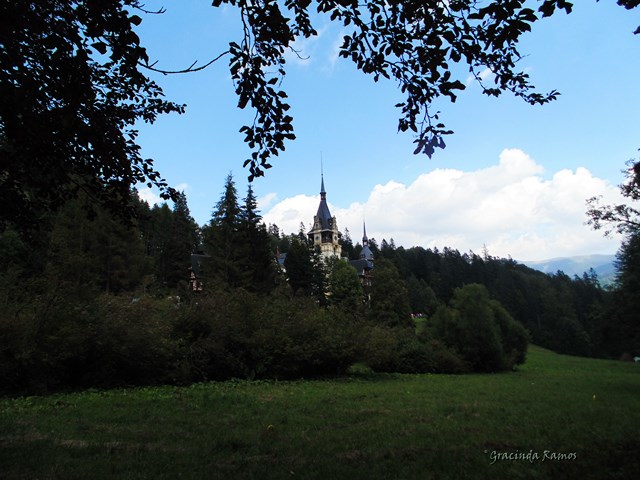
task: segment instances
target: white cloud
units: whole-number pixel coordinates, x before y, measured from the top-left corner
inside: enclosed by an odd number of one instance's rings
[[[146,187],[142,188],[138,188],[136,187],[139,197],[146,202],[152,207],[157,204],[157,205],[168,202],[161,198],[157,190],[153,188]],[[184,192],[186,193],[190,191],[190,186],[186,183],[179,183],[174,188],[179,192]]]
[[[307,225],[312,222],[318,206],[319,196],[309,196],[300,194],[283,200],[274,205],[263,217],[265,223],[275,223],[284,233],[298,233],[300,222],[304,222]]]
[[[305,67],[309,66],[312,61],[312,57],[317,48],[319,40],[320,40],[326,30],[326,27],[316,29],[317,35],[309,37],[297,36],[289,49],[285,50],[284,57],[287,63]]]
[[[479,80],[483,82],[488,79],[494,80],[493,79],[495,75],[492,70],[488,67],[485,67],[477,76]],[[473,74],[469,74],[465,82],[467,86],[469,86],[476,80],[476,76],[473,75]]]
[[[342,28],[336,33],[332,41],[320,41],[324,37],[332,36],[334,31],[328,24],[317,29],[317,35],[306,38],[302,36],[296,37],[290,48],[285,50],[284,57],[287,63],[301,67],[310,67],[312,64],[319,65],[314,62],[320,59],[320,68],[325,72],[331,73],[334,69],[340,53],[340,48],[344,42],[343,38],[348,31],[346,28]]]
[[[186,183],[185,184],[184,182],[179,184],[174,187],[175,189],[176,190],[180,192],[187,192],[190,190],[190,186]]]
[[[268,193],[261,197],[257,199],[257,203],[259,211],[263,211],[269,208],[270,208],[273,203],[277,198],[277,194],[273,192],[269,193]]]
[[[607,239],[584,224],[587,198],[601,194],[607,203],[622,202],[617,189],[606,181],[595,177],[585,168],[558,171],[548,179],[542,178],[544,168],[519,149],[506,149],[500,154],[499,163],[488,168],[467,172],[451,169],[437,169],[421,175],[408,185],[392,181],[374,186],[365,203],[354,203],[345,209],[329,205],[341,231],[348,227],[354,242],[362,236],[362,222],[366,215],[367,233],[378,240],[394,238],[396,245],[450,248],[480,252],[485,244],[491,255],[502,257],[511,256],[519,260],[536,260],[564,256],[599,253],[613,253],[620,243]],[[302,220],[307,226],[311,223],[319,201],[319,196],[298,195],[276,203],[264,216],[266,222],[277,224],[283,232],[296,233]]]
[[[327,70],[332,72],[338,59],[342,44],[344,43],[344,37],[346,33],[346,29],[341,29],[335,38],[330,47],[329,52],[327,63]]]
[[[140,198],[151,206],[162,203],[164,200],[151,188],[146,187],[144,188],[136,188],[137,191]]]

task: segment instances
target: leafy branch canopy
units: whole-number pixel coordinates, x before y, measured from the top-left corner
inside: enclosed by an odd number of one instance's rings
[[[242,30],[238,40],[229,42],[228,49],[206,64],[172,72],[160,70],[150,59],[134,28],[142,22],[140,15],[163,13],[164,9],[149,12],[139,0],[96,1],[92,0],[22,0],[0,3],[0,202],[4,210],[0,224],[35,224],[39,216],[83,192],[98,203],[129,216],[130,190],[137,182],[157,187],[164,198],[175,198],[176,193],[156,171],[152,160],[141,158],[135,127],[136,121],[154,122],[159,114],[184,111],[184,106],[165,100],[161,88],[141,72],[148,70],[179,74],[198,70],[227,57],[239,108],[255,110],[253,121],[240,129],[252,153],[244,162],[252,178],[263,175],[273,157],[285,150],[285,143],[295,139],[287,93],[281,88],[286,72],[285,53],[294,50],[295,39],[318,36],[312,22],[322,15],[346,28],[339,55],[352,61],[361,72],[396,82],[404,98],[396,105],[400,112],[398,130],[414,132],[415,152],[432,156],[436,148],[444,148],[443,137],[451,133],[431,107],[439,96],[454,101],[465,86],[458,73],[467,69],[479,82],[485,95],[496,96],[509,92],[531,104],[544,104],[556,98],[559,92],[538,93],[526,72],[519,70],[518,40],[539,20],[559,12],[571,13],[572,3],[565,0],[212,0],[212,7],[231,6],[239,11]],[[640,0],[618,0],[618,4],[628,9],[638,6]],[[486,85],[481,74],[488,69],[493,73],[494,84]]]
[[[446,96],[453,102],[466,84],[454,75],[453,64],[464,64],[482,87],[484,93],[493,97],[509,91],[530,104],[543,104],[557,98],[556,90],[543,94],[536,91],[527,73],[518,70],[517,63],[522,57],[517,47],[522,34],[531,30],[533,23],[558,11],[571,12],[573,3],[563,0],[536,1],[536,8],[524,0],[496,0],[492,1],[444,0],[317,0],[213,0],[213,7],[227,5],[239,8],[243,29],[242,41],[229,44],[231,75],[235,85],[239,108],[252,107],[256,113],[253,123],[242,127],[246,142],[253,151],[244,166],[249,166],[250,178],[261,176],[270,165],[269,159],[285,149],[285,141],[295,139],[286,92],[280,88],[285,74],[285,54],[297,38],[308,38],[318,34],[311,22],[314,14],[324,15],[348,28],[340,49],[340,56],[351,60],[359,70],[372,76],[376,82],[382,77],[397,82],[405,100],[395,106],[401,111],[398,123],[398,131],[412,131],[415,135],[415,152],[432,156],[436,148],[445,147],[443,136],[452,133],[429,107],[437,97]],[[494,75],[495,85],[486,86],[480,74],[488,68]]]

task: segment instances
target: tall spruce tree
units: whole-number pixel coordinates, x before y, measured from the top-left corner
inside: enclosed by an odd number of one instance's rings
[[[167,282],[170,287],[175,288],[188,279],[187,273],[190,265],[190,256],[196,249],[198,245],[197,225],[190,213],[185,192],[178,192],[172,212],[171,227],[169,234],[167,249]]]
[[[312,278],[311,287],[313,295],[320,306],[325,307],[327,306],[328,280],[328,276],[331,268],[329,263],[335,261],[332,259],[328,261],[320,254],[320,250],[319,246],[313,247],[310,246],[311,250]]]
[[[236,247],[241,250],[243,262],[248,274],[246,288],[251,291],[262,293],[268,293],[275,287],[276,277],[275,252],[271,249],[271,238],[257,208],[257,201],[250,184],[244,202],[244,208],[241,209],[239,226],[241,243]]]
[[[640,233],[640,210],[637,205],[640,200],[640,159],[627,161],[626,180],[619,186],[621,194],[628,199],[626,204],[610,205],[600,205],[598,197],[589,200],[590,208],[587,213],[590,218],[589,223],[596,229],[604,229],[605,237],[615,231],[622,234],[626,237],[617,255],[616,262],[617,276],[613,302],[608,316],[616,323],[604,324],[601,329],[603,342],[610,355],[626,353],[640,354],[640,322],[638,313],[640,309]]]
[[[172,211],[165,202],[160,205],[154,205],[150,211],[150,226],[147,232],[147,246],[149,254],[152,259],[154,268],[155,284],[155,288],[165,288],[169,286],[170,259],[169,254],[170,235],[172,230],[173,218]]]
[[[81,202],[87,199],[78,199],[67,202],[54,218],[47,254],[47,273],[53,282],[63,285],[79,295],[90,294],[100,291],[111,293],[135,290],[141,283],[143,276],[151,271],[149,259],[146,255],[140,232],[136,226],[124,226],[113,213],[103,208],[96,208],[96,215],[93,219],[88,218]]]
[[[627,353],[636,356],[640,355],[640,259],[640,229],[628,235],[616,257],[617,277],[617,288],[614,294],[613,313],[615,320],[615,332],[609,332],[609,336],[617,336],[613,343],[619,348],[618,354]]]
[[[292,236],[291,244],[284,263],[288,280],[293,291],[294,295],[299,294],[310,295],[312,290],[314,271],[310,250],[306,241],[302,240],[295,236]]]
[[[345,227],[344,234],[341,243],[343,256],[345,256],[349,259],[354,260],[360,257],[355,254],[353,241],[350,235],[349,229]]]
[[[413,322],[411,316],[411,311],[406,284],[393,262],[385,258],[381,258],[375,262],[374,278],[370,290],[370,303],[369,318],[377,323],[393,327],[413,327]]]
[[[215,206],[210,223],[203,230],[204,243],[206,252],[209,256],[204,266],[204,273],[207,283],[225,288],[236,288],[246,285],[248,276],[241,246],[243,242],[240,226],[241,209],[238,202],[238,196],[232,174],[231,173],[226,177],[224,191],[221,198]]]
[[[363,288],[355,268],[346,261],[338,260],[333,263],[329,279],[329,302],[331,306],[346,312],[356,318],[361,312],[363,307],[364,295]]]

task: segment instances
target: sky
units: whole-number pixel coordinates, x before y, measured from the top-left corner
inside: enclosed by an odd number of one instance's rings
[[[287,74],[281,87],[288,93],[297,139],[270,163],[274,166],[252,184],[264,222],[277,224],[284,233],[297,233],[302,221],[308,229],[318,206],[322,165],[329,206],[343,235],[347,229],[354,242],[361,239],[364,220],[369,238],[393,240],[397,246],[448,247],[464,252],[488,252],[493,256],[528,261],[567,256],[616,253],[621,238],[606,238],[586,225],[586,199],[601,195],[607,204],[626,201],[618,193],[626,161],[639,155],[638,117],[640,110],[640,37],[632,34],[640,22],[640,9],[626,11],[611,0],[579,0],[570,15],[559,13],[536,24],[520,43],[521,65],[541,92],[560,90],[559,100],[543,106],[531,106],[507,93],[498,98],[485,97],[477,84],[461,75],[467,86],[454,104],[445,99],[431,106],[454,134],[445,138],[447,146],[430,158],[414,154],[413,135],[396,131],[400,112],[393,106],[404,99],[394,83],[382,80],[377,83],[337,55],[344,29],[321,16],[314,19],[318,36],[295,43],[303,58],[287,55]],[[209,221],[213,207],[222,195],[226,176],[232,173],[240,198],[246,195],[248,171],[241,166],[250,153],[238,128],[252,120],[253,112],[239,110],[225,57],[201,72],[179,75],[148,74],[163,88],[167,98],[187,106],[185,115],[162,115],[153,125],[139,124],[139,145],[170,185],[186,192],[192,215],[201,226]],[[163,15],[145,15],[137,33],[157,67],[172,70],[205,63],[225,50],[230,41],[240,41],[239,12],[231,7],[212,8],[209,0],[147,0],[146,9],[165,7]],[[151,204],[160,201],[155,191],[140,186],[140,195]]]

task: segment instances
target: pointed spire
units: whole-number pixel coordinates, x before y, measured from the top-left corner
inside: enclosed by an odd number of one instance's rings
[[[366,232],[366,225],[364,219],[363,222],[363,246],[368,245],[368,240]]]
[[[363,259],[370,261],[373,261],[373,254],[368,244],[368,238],[366,232],[366,225],[364,219],[363,221],[363,237],[362,239],[363,243],[363,247],[360,253],[360,258]]]
[[[325,186],[324,187],[323,168],[323,164],[322,151],[321,153],[321,190],[320,192],[321,196],[326,195]]]
[[[323,173],[321,173],[321,182],[320,201],[317,212],[316,216],[319,220],[323,230],[330,229],[331,222],[332,218],[327,204],[326,197],[326,193],[324,183]]]

